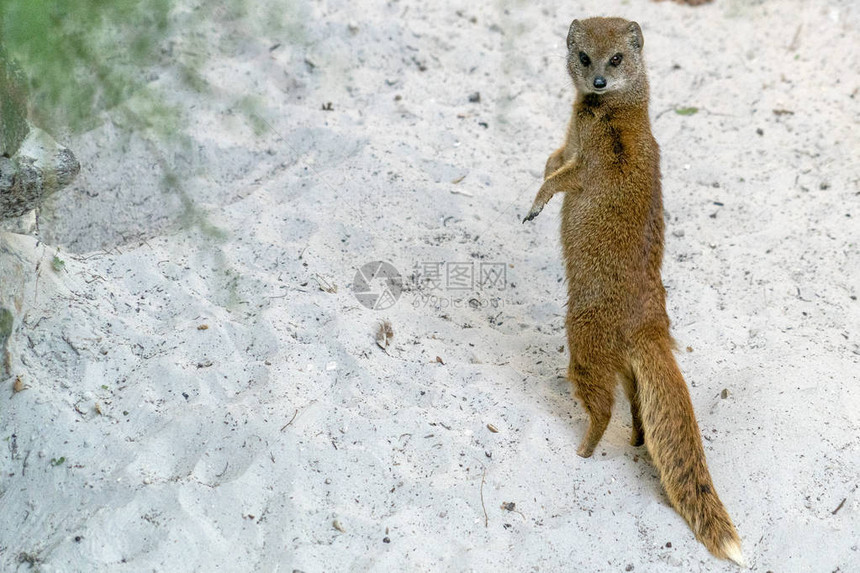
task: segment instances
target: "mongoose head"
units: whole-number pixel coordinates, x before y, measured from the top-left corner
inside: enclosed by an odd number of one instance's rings
[[[637,23],[620,18],[590,18],[582,20],[572,20],[567,39],[568,55],[568,69],[577,90],[582,94],[613,94],[638,95],[643,89],[647,90],[647,82],[642,52],[644,41],[641,29]]]

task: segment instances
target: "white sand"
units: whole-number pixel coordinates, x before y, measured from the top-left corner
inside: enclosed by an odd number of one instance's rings
[[[160,191],[157,154],[136,137],[126,140],[110,125],[66,142],[84,165],[78,183],[45,205],[40,237],[0,234],[1,305],[17,307],[11,369],[28,388],[13,395],[11,378],[0,402],[0,571],[83,571],[733,571],[709,555],[668,503],[644,449],[628,446],[629,413],[623,400],[592,460],[574,455],[587,420],[565,380],[564,295],[558,238],[558,198],[530,225],[519,223],[539,185],[545,158],[561,142],[572,94],[564,69],[564,37],[572,17],[619,14],[642,24],[651,79],[653,129],[662,147],[667,236],[664,275],[675,336],[683,350],[677,357],[689,383],[716,488],[736,523],[752,571],[860,571],[860,208],[860,50],[860,7],[851,0],[720,1],[698,8],[649,1],[422,3],[404,1],[299,4],[284,17],[303,19],[302,33],[244,42],[232,57],[213,58],[202,72],[218,89],[207,97],[178,87],[168,90],[187,110],[193,147],[169,159],[186,182],[182,193]],[[408,290],[392,308],[376,312],[360,305],[350,289],[358,266],[373,260],[389,261],[406,276],[425,263],[506,263],[505,291],[444,290],[432,301]],[[225,101],[253,94],[269,127],[257,136]],[[373,342],[376,325],[390,319],[395,335],[386,353]],[[176,73],[163,69],[155,84],[171,89]],[[672,110],[690,105],[700,111],[687,117]],[[65,268],[51,270],[57,247]]]

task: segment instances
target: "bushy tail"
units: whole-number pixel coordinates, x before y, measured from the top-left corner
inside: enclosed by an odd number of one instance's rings
[[[706,463],[701,438],[687,387],[672,353],[672,344],[668,337],[664,340],[640,342],[634,348],[631,364],[636,381],[646,445],[659,472],[663,486],[672,505],[688,523],[699,540],[717,557],[731,560],[741,566],[745,566],[738,535],[732,522],[714,488]]]

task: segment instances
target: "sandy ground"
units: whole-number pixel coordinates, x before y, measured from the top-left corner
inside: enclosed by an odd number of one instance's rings
[[[202,71],[215,92],[201,95],[182,86],[168,65],[153,72],[152,83],[185,107],[190,145],[167,156],[112,123],[68,141],[84,167],[75,185],[44,205],[38,235],[0,234],[1,304],[17,312],[10,348],[13,375],[0,398],[0,571],[544,571],[732,571],[734,567],[711,557],[669,505],[645,449],[628,446],[629,414],[623,399],[593,459],[574,455],[587,420],[563,376],[566,365],[557,198],[532,225],[519,223],[536,192],[546,156],[561,142],[572,93],[564,68],[564,37],[572,17],[619,15],[641,22],[651,77],[653,130],[662,147],[667,234],[664,278],[682,369],[689,383],[714,481],[740,532],[751,571],[860,571],[860,166],[860,6],[850,0],[723,1],[697,8],[651,1],[427,3],[405,1],[288,3],[278,12],[293,23],[282,36],[245,39],[230,55],[211,58]],[[357,269],[377,260],[389,262],[403,277],[404,289],[393,307],[366,309],[355,295]],[[259,119],[256,132],[230,102],[253,95]],[[373,339],[381,320],[390,320],[394,335],[385,351]],[[176,185],[164,185],[164,165],[181,177]]]

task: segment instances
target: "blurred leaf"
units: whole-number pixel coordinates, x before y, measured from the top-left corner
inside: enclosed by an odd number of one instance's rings
[[[680,108],[676,108],[675,111],[678,115],[687,116],[696,114],[700,110],[696,107],[684,107]]]

